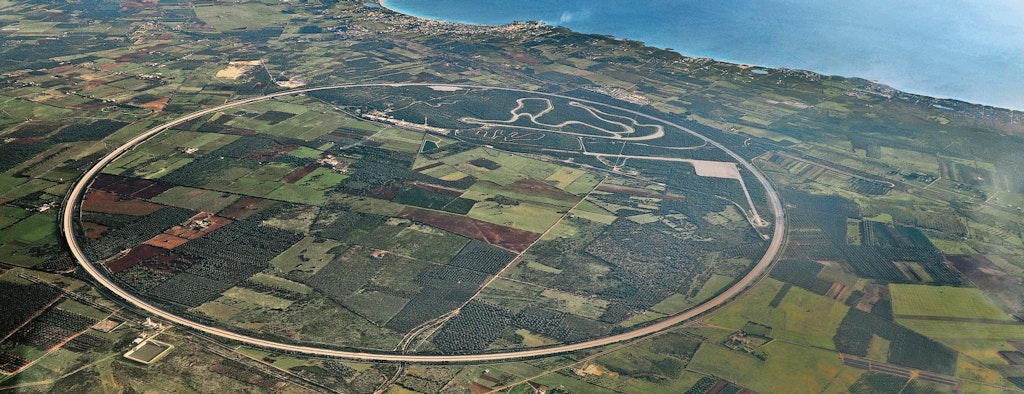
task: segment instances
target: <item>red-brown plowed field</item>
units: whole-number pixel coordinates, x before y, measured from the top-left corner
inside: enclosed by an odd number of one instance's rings
[[[115,62],[109,64],[98,66],[97,68],[102,71],[106,71],[125,66],[127,65],[127,63],[119,62]]]
[[[517,252],[522,252],[541,236],[541,234],[485,222],[453,214],[408,207],[397,216],[421,222],[451,232]]]
[[[164,107],[168,104],[170,98],[160,98],[155,100],[138,105],[143,108],[150,109],[157,112],[162,111]]]
[[[255,213],[270,207],[276,203],[272,200],[268,200],[256,197],[244,197],[222,210],[218,215],[235,219],[243,219]]]
[[[522,178],[508,185],[514,190],[531,195],[534,195],[546,198],[574,203],[578,202],[580,197],[564,191],[546,182],[532,178]]]
[[[514,60],[525,63],[530,64],[538,64],[543,63],[541,60],[533,56],[523,52],[509,52],[508,55]]]
[[[976,286],[1008,307],[1013,310],[1021,310],[1024,306],[1024,289],[1020,288],[1017,279],[1008,274],[985,257],[985,255],[954,255],[946,256],[946,260],[950,262],[956,269],[962,273]]]
[[[123,177],[108,175],[114,179],[103,187],[93,186],[93,188],[111,192],[122,195],[131,195],[148,187],[152,186],[155,182],[145,179]]]
[[[86,236],[91,239],[98,239],[109,227],[100,224],[89,222],[82,222],[83,229]]]
[[[109,269],[114,273],[118,272],[131,267],[165,252],[165,249],[149,245],[143,244],[133,248],[123,256],[106,264]]]
[[[116,60],[119,63],[136,63],[140,59],[144,57],[148,57],[150,53],[157,52],[169,46],[168,44],[164,44],[156,44],[146,47],[137,48],[136,52],[118,57]]]
[[[401,184],[394,182],[366,191],[364,196],[389,201],[395,198],[400,188]],[[357,192],[355,193],[349,193],[355,196],[362,196]]]
[[[685,196],[674,194],[669,193],[663,194],[659,192],[651,190],[609,185],[601,185],[595,190],[613,193],[623,194],[642,197],[655,198],[674,201],[685,201]]]
[[[494,391],[488,387],[476,382],[472,382],[468,388],[472,394],[479,394],[488,393]]]
[[[265,151],[249,153],[246,157],[260,161],[269,161],[281,156],[298,148],[298,145],[288,144],[290,145],[278,145]]]
[[[149,199],[153,198],[174,187],[173,185],[162,183],[155,183],[150,186],[133,193],[133,196],[145,199]]]
[[[282,182],[289,184],[293,184],[311,173],[321,166],[315,163],[314,164],[310,164],[296,170],[291,173],[283,178],[282,177]]]
[[[93,181],[89,187],[93,189],[108,190],[106,187],[112,184],[119,182],[123,178],[115,175],[105,174],[101,173],[95,177]]]
[[[94,190],[86,195],[82,203],[82,208],[84,211],[93,212],[115,214],[122,214],[136,216],[142,216],[151,214],[165,207],[162,205],[138,199],[126,200],[122,200],[118,194],[100,190]]]
[[[174,274],[189,267],[195,263],[194,258],[189,257],[171,252],[167,252],[157,256],[155,259],[150,259],[142,263],[142,266],[154,271],[169,273],[170,274]]]
[[[185,243],[189,240],[184,238],[165,233],[157,235],[144,243],[144,244],[158,247],[166,249],[172,249]]]

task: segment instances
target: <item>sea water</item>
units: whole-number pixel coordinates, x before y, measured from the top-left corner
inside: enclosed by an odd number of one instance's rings
[[[517,21],[540,21],[586,33],[595,33],[642,41],[654,47],[669,48],[688,56],[707,57],[730,62],[771,67],[805,69],[825,74],[859,77],[883,83],[907,92],[1024,110],[1024,1],[1012,0],[680,0],[526,0],[508,1],[486,0],[385,0],[383,5],[396,11],[425,18],[496,26]]]

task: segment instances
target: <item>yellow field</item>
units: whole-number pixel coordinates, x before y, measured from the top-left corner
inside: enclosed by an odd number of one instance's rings
[[[241,302],[250,303],[260,307],[272,309],[284,309],[291,305],[293,301],[283,299],[278,297],[244,288],[238,287],[233,287],[224,292],[222,297],[226,297]]]
[[[571,184],[582,176],[587,173],[582,170],[565,167],[560,167],[559,169],[545,179],[546,181],[555,182],[555,186],[564,190]]]
[[[233,306],[223,304],[217,301],[209,301],[194,309],[205,314],[215,319],[222,321],[230,321],[241,313],[241,309]]]
[[[216,73],[215,77],[233,80],[237,79],[257,66],[258,66],[262,63],[258,60],[251,61],[236,61],[230,62],[226,68],[222,69]]]

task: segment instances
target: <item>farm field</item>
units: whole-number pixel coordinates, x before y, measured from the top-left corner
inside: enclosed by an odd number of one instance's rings
[[[758,304],[765,298],[771,300],[783,289],[783,283],[769,279],[752,293],[728,310],[713,317],[709,323],[737,330],[741,329],[750,321],[771,327],[770,337],[827,349],[834,349],[833,337],[849,307],[834,300],[808,292],[799,288],[792,288],[787,291],[777,306],[766,308]]]
[[[55,2],[0,0],[0,300],[0,390],[7,392],[389,392],[395,393],[676,392],[1017,392],[1024,389],[1022,210],[1021,112],[907,93],[869,80],[692,58],[632,41],[528,23],[499,26],[465,25],[416,19],[364,1],[239,2],[120,1]],[[595,348],[504,362],[397,363],[309,356],[253,348],[182,328],[94,286],[61,235],[71,233],[95,268],[126,291],[180,317],[262,339],[346,351],[448,357],[556,347],[651,327],[722,292],[759,262],[771,240],[783,242],[767,273],[744,293],[709,312],[652,336]],[[168,126],[102,169],[77,205],[65,199],[85,172],[123,143],[162,124]],[[171,349],[148,365],[124,357],[137,339],[154,337]],[[760,187],[759,174],[778,192],[785,221],[772,216],[770,193]],[[279,93],[276,97],[227,108],[220,106]],[[209,113],[171,125],[167,123],[204,109]],[[361,85],[299,93],[290,89]]]
[[[731,381],[744,382],[752,389],[764,392],[828,392],[830,387],[848,387],[864,372],[842,368],[842,362],[832,353],[822,350],[792,345],[782,342],[774,342],[763,347],[768,356],[766,362],[744,353],[731,350],[719,344],[707,343],[702,345],[687,368],[697,372],[718,376]],[[791,379],[779,380],[770,378],[779,374],[786,374]]]
[[[561,136],[543,121],[531,129],[530,145],[480,146],[483,138],[478,125],[456,114],[479,109],[450,96],[505,102],[530,102],[550,99],[516,98],[523,93],[469,89],[437,90],[419,86],[373,87],[315,91],[312,99],[271,105],[256,103],[190,122],[185,133],[227,135],[240,127],[250,130],[231,139],[204,137],[201,146],[221,140],[217,148],[204,152],[165,131],[139,149],[151,161],[188,151],[190,162],[153,180],[111,174],[95,181],[86,206],[106,228],[90,242],[97,261],[145,236],[145,243],[103,265],[120,283],[165,309],[193,314],[222,327],[294,343],[325,343],[383,351],[398,345],[405,350],[454,354],[582,342],[610,335],[612,327],[657,306],[658,315],[645,315],[648,323],[683,312],[715,294],[744,273],[743,265],[759,256],[726,256],[722,249],[733,243],[763,244],[740,211],[715,199],[738,198],[735,178],[692,197],[664,185],[665,175],[655,172],[630,178],[611,177],[596,170],[557,164],[573,153],[545,154],[536,144],[558,144]],[[308,138],[278,128],[312,112],[345,119],[337,129]],[[411,122],[422,115],[448,127],[456,140],[421,153],[418,145],[436,131]],[[575,123],[606,122],[593,112],[579,112],[559,97],[544,116],[582,119]],[[396,112],[375,111],[361,96],[367,92],[397,102],[413,100],[413,104]],[[598,268],[627,288],[613,288],[581,275],[583,270]],[[436,178],[427,170],[444,166],[458,169],[467,176],[456,179]],[[637,237],[636,213],[645,215],[644,223],[658,225],[656,232]],[[329,318],[346,327],[332,334],[313,326]],[[129,153],[111,163],[111,168],[131,168],[138,155]],[[627,247],[631,238],[648,249],[638,254]],[[529,271],[504,277],[504,272],[521,264]],[[520,276],[538,269],[555,274],[547,277]],[[414,343],[425,323],[436,327]],[[353,112],[382,124],[374,127]],[[666,126],[644,125],[662,134]],[[113,220],[113,215],[135,217],[126,221]],[[301,316],[314,310],[322,316]]]
[[[986,298],[980,290],[971,288],[941,287],[917,285],[906,285],[894,284],[889,286],[893,301],[893,313],[898,316],[929,316],[968,319],[1014,321],[1011,317]]]

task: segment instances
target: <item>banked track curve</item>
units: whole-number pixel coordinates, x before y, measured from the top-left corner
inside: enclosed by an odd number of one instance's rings
[[[663,331],[725,304],[755,283],[764,275],[780,252],[785,232],[785,215],[779,196],[765,175],[746,160],[716,141],[677,124],[636,111],[575,97],[517,89],[472,85],[416,83],[375,83],[365,84],[337,85],[296,89],[235,101],[196,112],[152,128],[126,142],[103,157],[78,180],[66,197],[61,212],[61,230],[71,252],[81,267],[101,285],[122,299],[164,320],[209,334],[263,348],[312,355],[374,361],[431,363],[496,361],[544,356],[592,348],[635,339]],[[369,87],[403,87],[408,86],[439,86],[451,88],[502,90],[555,97],[609,107],[671,126],[695,136],[724,151],[755,176],[765,189],[774,218],[774,230],[766,252],[751,270],[727,289],[708,301],[656,323],[623,333],[578,343],[506,352],[452,355],[399,354],[380,352],[349,351],[283,343],[249,336],[195,322],[158,308],[117,285],[99,268],[86,257],[76,237],[74,227],[76,208],[92,180],[109,164],[144,141],[174,126],[203,116],[246,104],[279,97],[324,90]]]

